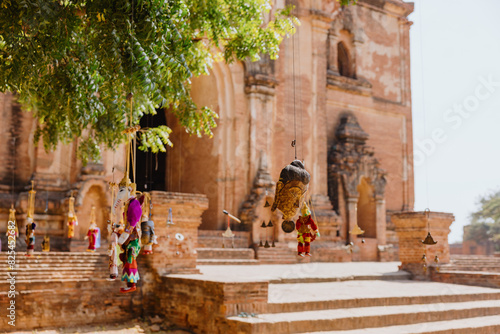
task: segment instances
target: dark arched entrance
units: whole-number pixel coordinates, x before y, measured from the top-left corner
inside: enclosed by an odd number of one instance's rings
[[[155,154],[150,151],[146,152],[139,150],[139,142],[136,151],[136,178],[137,190],[141,191],[150,191],[155,190],[166,191],[166,161],[168,152],[159,152]],[[149,128],[167,124],[164,109],[157,109],[156,115],[146,114],[141,118],[140,124],[141,128]],[[132,169],[130,176],[132,180]]]

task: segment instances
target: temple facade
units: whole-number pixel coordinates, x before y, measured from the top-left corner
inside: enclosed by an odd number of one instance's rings
[[[413,11],[413,4],[397,0],[359,0],[355,6],[341,7],[336,0],[292,1],[301,24],[295,35],[283,41],[278,58],[274,61],[264,56],[256,62],[215,63],[208,76],[193,79],[192,96],[197,105],[212,107],[219,115],[213,138],[189,136],[168,111],[160,110],[157,115],[144,117],[141,126],[166,124],[172,128],[171,140],[175,146],[165,154],[137,153],[137,182],[139,191],[204,194],[208,199],[208,208],[203,214],[200,230],[224,230],[228,224],[223,209],[241,218],[242,224],[231,225],[233,229],[249,232],[251,244],[259,244],[261,222],[273,221],[272,237],[279,245],[291,246],[296,234],[281,231],[281,216],[264,205],[273,201],[275,188],[281,169],[298,157],[312,176],[306,196],[320,229],[322,246],[342,248],[351,241],[357,249],[355,260],[385,260],[387,250],[398,241],[389,217],[393,211],[412,211],[414,200],[409,35],[410,23],[406,17]],[[46,152],[41,144],[34,145],[33,138],[36,122],[30,113],[22,111],[13,94],[2,94],[0,100],[2,141],[0,147],[3,163],[0,167],[0,233],[5,234],[10,206],[14,204],[20,232],[24,229],[27,205],[27,192],[31,180],[35,180],[37,235],[48,235],[64,244],[69,197],[73,192],[79,224],[75,230],[75,240],[82,240],[89,226],[91,206],[96,206],[96,218],[105,239],[107,217],[111,203],[108,183],[122,179],[125,154],[124,146],[103,152],[102,159],[83,166],[77,158],[78,138],[71,144],[61,145],[53,152]],[[357,225],[365,232],[357,238],[348,233]],[[275,6],[280,7],[290,3],[278,0]]]

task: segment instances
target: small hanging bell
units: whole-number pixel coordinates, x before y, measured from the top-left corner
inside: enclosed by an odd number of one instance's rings
[[[428,245],[432,245],[437,244],[437,241],[434,241],[432,237],[430,232],[428,232],[428,234],[426,238],[422,242],[422,244]]]
[[[264,206],[264,207],[268,207],[270,206],[270,202],[269,204],[267,197],[268,199],[268,191],[266,188],[265,192],[265,196],[266,200]]]
[[[270,220],[267,226],[268,227],[273,227],[274,226],[271,220]]]
[[[271,247],[268,242],[267,239],[264,246],[264,248],[270,248]]]
[[[276,247],[275,244],[275,242],[273,238],[271,247]]]
[[[265,221],[263,221],[260,227],[265,229],[267,227]],[[259,247],[264,247],[262,239],[262,235],[261,233],[260,244],[259,242]]]
[[[348,233],[355,235],[360,235],[364,233],[366,231],[361,230],[361,229],[356,223],[356,226]]]
[[[365,243],[365,239],[364,238],[360,241],[364,244]]]

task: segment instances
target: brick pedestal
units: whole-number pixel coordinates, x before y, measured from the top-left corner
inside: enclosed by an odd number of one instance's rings
[[[156,191],[151,192],[153,208],[152,213],[152,219],[155,223],[155,230],[158,240],[158,245],[153,246],[153,254],[141,258],[146,260],[150,267],[156,271],[159,275],[186,273],[198,273],[196,266],[197,255],[196,251],[198,240],[198,228],[202,221],[201,216],[204,211],[208,208],[208,198],[204,195]],[[172,208],[173,220],[173,225],[167,226],[169,208]],[[183,240],[176,239],[177,232],[183,235]]]
[[[401,269],[411,272],[416,279],[429,279],[429,270],[425,270],[422,259],[423,254],[425,253],[427,266],[434,265],[435,256],[438,255],[440,264],[449,263],[450,256],[448,240],[449,228],[454,219],[454,215],[449,213],[429,212],[430,233],[437,244],[433,245],[423,245],[422,241],[427,236],[428,230],[427,218],[425,212],[397,212],[392,215],[391,219],[395,226],[397,235],[399,240],[399,258],[402,263]]]

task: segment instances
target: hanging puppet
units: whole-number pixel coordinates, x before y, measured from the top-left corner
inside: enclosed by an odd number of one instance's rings
[[[304,203],[301,211],[301,215],[296,222],[295,226],[297,231],[298,251],[298,256],[311,256],[310,251],[310,243],[320,236],[320,234],[317,226],[311,217],[311,213],[306,203]]]
[[[95,213],[95,207],[93,206],[91,210],[91,219],[89,228],[87,234],[84,239],[88,239],[89,243],[87,251],[91,252],[95,252],[96,249],[100,248],[100,229],[97,227]]]
[[[119,237],[123,231],[123,227],[120,223],[116,223],[112,225],[112,230],[110,234],[109,253],[109,280],[115,280],[118,275],[118,267],[120,264],[119,258],[120,248],[118,241]]]
[[[121,216],[121,212],[123,212],[124,229],[118,239],[118,243],[124,252],[119,255],[120,259],[123,263],[122,281],[127,282],[127,287],[119,289],[121,293],[126,293],[136,291],[136,282],[140,279],[136,259],[140,251],[139,237],[140,239],[140,225],[138,224],[142,215],[141,203],[133,195],[135,192],[135,188],[126,175],[119,184],[119,189],[116,200],[112,208],[112,213],[116,220]]]
[[[300,160],[294,160],[291,164],[282,169],[279,180],[276,185],[276,189],[274,201],[271,210],[273,213],[278,208],[283,214],[283,219],[282,228],[287,234],[294,230],[295,225],[292,219],[296,214],[302,203],[310,181],[310,175],[306,170],[303,164]]]
[[[29,192],[28,203],[27,222],[26,227],[26,239],[27,251],[26,256],[32,256],[34,251],[35,241],[35,231],[36,225],[34,221],[34,215],[35,197],[36,191],[34,191],[34,181],[32,181],[32,188]]]
[[[123,231],[123,227],[122,220],[115,222],[113,213],[115,212],[112,208],[109,218],[108,223],[109,245],[108,251],[109,259],[109,280],[115,280],[118,276],[118,267],[121,263],[119,261],[119,254],[121,248],[118,243],[118,239]],[[110,182],[111,196],[112,203],[116,202],[115,201],[115,195],[117,184],[113,182]]]
[[[152,248],[153,244],[157,244],[156,236],[154,230],[154,223],[151,219],[152,211],[151,213],[152,206],[150,193],[144,192],[142,195],[142,199],[143,203],[142,206],[141,229],[141,242],[143,246],[143,253],[144,255],[148,254],[152,254],[153,252]]]
[[[69,203],[68,218],[67,222],[68,230],[68,238],[73,238],[75,233],[75,228],[78,224],[78,222],[74,207],[75,198],[72,195],[69,199]]]
[[[16,245],[16,241],[19,236],[19,232],[16,220],[15,214],[16,210],[15,211],[13,203],[11,207],[9,210],[9,217],[8,222],[9,220],[9,226],[14,226],[14,229],[10,228],[7,229],[7,231],[6,235],[8,236],[9,242],[13,240],[13,244]]]
[[[42,252],[49,252],[50,250],[50,237],[46,235],[45,235],[43,240],[42,243]]]

